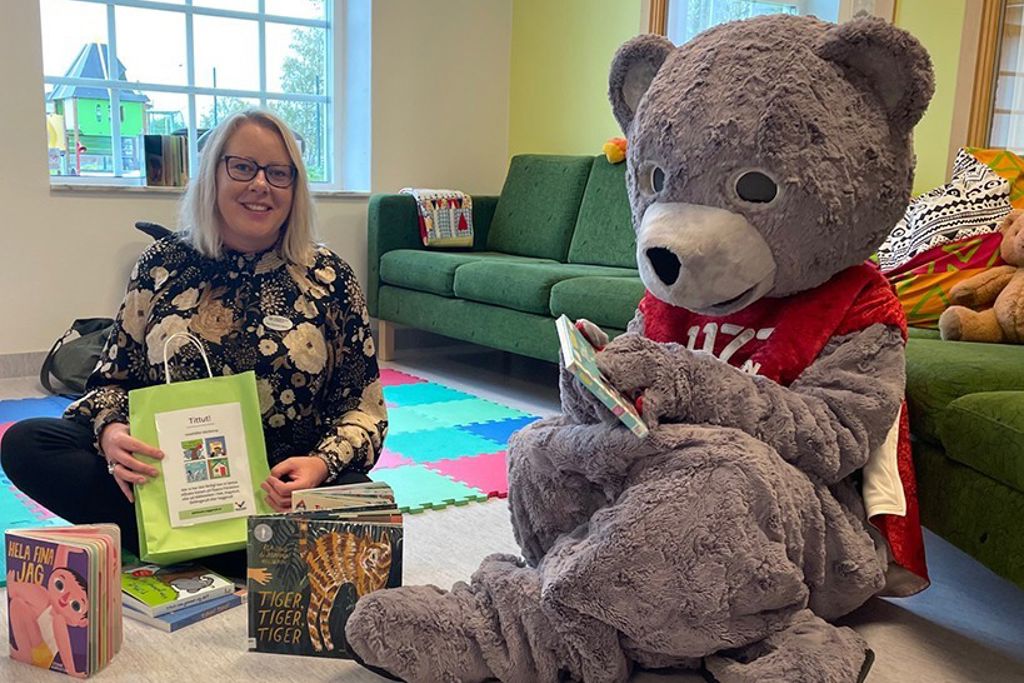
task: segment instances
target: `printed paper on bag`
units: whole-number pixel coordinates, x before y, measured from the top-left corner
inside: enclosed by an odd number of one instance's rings
[[[162,465],[171,527],[182,527],[210,521],[249,516],[256,508],[248,461],[240,403],[228,403],[155,414],[155,420],[160,449],[166,454]]]

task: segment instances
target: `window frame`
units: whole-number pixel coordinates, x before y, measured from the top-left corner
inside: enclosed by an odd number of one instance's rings
[[[193,0],[183,0],[183,5],[153,0],[75,0],[73,1],[106,6],[107,34],[107,60],[109,64],[117,64],[117,50],[116,7],[169,11],[183,14],[185,19],[186,85],[172,85],[156,83],[43,75],[44,86],[81,86],[105,88],[108,93],[111,112],[120,111],[122,90],[162,92],[184,95],[188,98],[187,127],[190,170],[198,168],[196,97],[205,95],[257,99],[261,107],[266,107],[268,101],[312,102],[324,105],[326,122],[323,149],[328,158],[329,182],[310,182],[311,190],[325,192],[343,192],[339,169],[339,136],[335,133],[338,84],[336,79],[335,56],[340,50],[334,0],[325,0],[325,19],[311,19],[270,14],[266,13],[266,0],[257,0],[257,11],[230,10],[193,5]],[[193,20],[195,16],[255,20],[258,28],[258,46],[259,90],[251,90],[196,86]],[[321,95],[267,91],[266,56],[266,23],[324,29],[327,33],[325,64],[325,93]],[[123,177],[122,140],[119,116],[110,116],[113,176],[49,176],[51,186],[145,187],[145,177]]]

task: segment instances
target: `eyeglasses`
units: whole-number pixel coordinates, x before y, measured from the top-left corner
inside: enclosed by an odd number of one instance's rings
[[[242,182],[247,182],[253,180],[260,170],[264,171],[264,177],[270,185],[280,188],[289,188],[293,183],[297,173],[296,169],[292,164],[285,165],[277,164],[261,165],[250,159],[244,157],[229,155],[221,157],[225,163],[226,172],[231,179]]]

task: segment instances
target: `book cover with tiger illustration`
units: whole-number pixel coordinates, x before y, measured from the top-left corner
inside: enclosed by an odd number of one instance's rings
[[[359,597],[373,591],[402,585],[402,518],[396,510],[353,513],[342,510],[249,517],[248,526],[248,633],[250,651],[341,658],[352,658],[345,637],[345,625]]]

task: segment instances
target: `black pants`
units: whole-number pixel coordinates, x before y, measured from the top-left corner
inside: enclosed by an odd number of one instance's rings
[[[75,524],[116,523],[121,529],[123,546],[137,555],[139,551],[138,530],[133,505],[127,500],[106,468],[106,462],[93,447],[94,438],[91,428],[69,420],[53,418],[33,418],[13,424],[4,435],[0,449],[0,463],[8,477],[21,491],[57,515]],[[204,558],[201,562],[211,569],[232,578],[244,577],[246,566],[245,551],[237,551]],[[359,483],[370,480],[363,473],[351,472],[341,476],[336,484]]]

